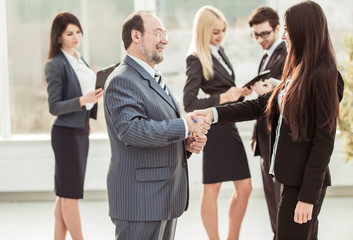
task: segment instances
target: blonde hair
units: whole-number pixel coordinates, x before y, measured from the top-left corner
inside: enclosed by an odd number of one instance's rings
[[[208,80],[213,77],[213,65],[211,53],[210,48],[210,41],[212,34],[214,26],[217,20],[221,20],[226,24],[226,20],[222,12],[214,7],[207,5],[209,6],[204,6],[199,9],[196,14],[193,25],[193,34],[191,43],[189,48],[188,55],[194,55],[198,57],[201,63],[202,67],[202,72],[205,79]]]

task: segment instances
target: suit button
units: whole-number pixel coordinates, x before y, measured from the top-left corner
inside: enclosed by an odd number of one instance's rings
[[[187,165],[186,161],[185,163],[184,161],[182,164],[182,168],[183,166],[185,168]]]

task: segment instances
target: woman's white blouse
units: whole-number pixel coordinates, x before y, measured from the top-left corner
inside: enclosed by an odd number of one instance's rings
[[[90,92],[95,90],[96,76],[94,72],[85,64],[81,58],[81,54],[77,51],[75,51],[75,53],[77,57],[77,59],[62,49],[61,49],[63,53],[69,62],[75,73],[78,79],[81,89],[82,95],[84,95]],[[87,110],[89,110],[93,108],[94,104],[95,103],[89,103],[85,104],[85,106]]]
[[[232,71],[225,62],[221,55],[220,55],[218,51],[219,51],[220,46],[219,45],[217,46],[211,44],[210,47],[211,53],[220,63],[225,69],[228,73],[230,75],[232,75]]]

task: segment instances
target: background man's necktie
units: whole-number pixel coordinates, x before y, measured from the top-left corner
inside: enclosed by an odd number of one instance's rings
[[[266,61],[268,55],[266,52],[263,56],[263,57],[261,61],[260,72],[259,73],[263,72],[265,69],[265,65],[264,64]]]
[[[156,72],[154,77],[157,83],[159,84],[169,97],[170,97],[170,95],[166,85],[160,74],[159,74]]]

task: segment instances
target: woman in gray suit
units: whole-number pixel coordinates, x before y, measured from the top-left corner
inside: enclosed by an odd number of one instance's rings
[[[76,49],[78,48],[83,34],[81,26],[78,19],[70,13],[65,12],[57,15],[52,24],[48,60],[45,66],[45,76],[48,84],[47,88],[48,94],[49,110],[51,114],[55,116],[53,123],[51,134],[51,141],[55,156],[55,192],[57,197],[55,207],[55,240],[60,240],[65,239],[68,230],[74,240],[79,240],[83,239],[80,216],[79,211],[78,200],[83,198],[83,188],[88,151],[89,142],[88,137],[90,131],[89,122],[89,118],[96,119],[97,111],[97,100],[102,97],[103,91],[102,89],[95,90],[96,75],[89,67]]]
[[[212,107],[242,100],[244,96],[249,95],[252,91],[247,88],[238,88],[235,84],[235,78],[233,68],[226,55],[223,49],[220,45],[224,37],[226,30],[226,21],[224,15],[217,9],[211,6],[205,6],[198,10],[194,22],[193,38],[187,59],[187,80],[184,89],[184,105],[187,113],[197,109]],[[209,238],[214,240],[219,239],[217,213],[217,199],[222,182],[228,181],[232,181],[235,187],[235,191],[231,198],[229,208],[229,228],[228,239],[238,239],[241,223],[246,210],[248,199],[252,189],[249,169],[245,150],[237,129],[234,123],[221,126],[212,126],[207,135],[208,140],[203,152],[203,190],[201,204],[201,214],[204,226]],[[207,98],[198,98],[198,93],[201,88],[209,97]]]

